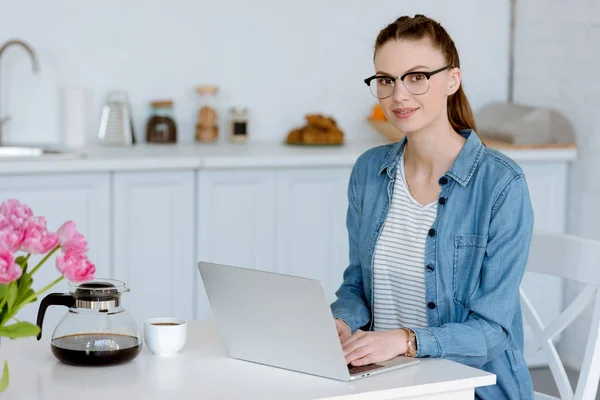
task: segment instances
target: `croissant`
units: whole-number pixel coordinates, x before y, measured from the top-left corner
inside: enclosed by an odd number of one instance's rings
[[[289,144],[323,145],[334,144],[342,144],[344,140],[344,134],[338,127],[334,119],[330,117],[319,114],[307,114],[305,117],[307,124],[302,127],[293,129],[288,133],[286,141]]]

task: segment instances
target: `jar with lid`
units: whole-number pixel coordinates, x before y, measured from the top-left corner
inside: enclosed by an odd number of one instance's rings
[[[175,143],[177,140],[177,129],[173,114],[173,101],[169,100],[163,101],[154,101],[151,103],[152,109],[152,114],[147,122],[146,133],[146,140],[150,143]]]
[[[196,88],[197,93],[201,96],[201,107],[198,113],[198,122],[196,125],[196,132],[195,139],[199,142],[213,142],[217,140],[219,136],[218,114],[216,110],[216,95],[219,89],[217,86],[200,86]]]
[[[232,107],[230,110],[230,141],[234,143],[247,143],[248,125],[248,112],[247,108]]]

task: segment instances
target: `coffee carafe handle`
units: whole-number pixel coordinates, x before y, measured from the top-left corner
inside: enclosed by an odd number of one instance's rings
[[[37,324],[40,329],[37,339],[39,341],[42,336],[42,326],[46,311],[48,307],[54,305],[58,305],[65,306],[70,308],[75,306],[75,298],[71,294],[67,293],[52,293],[44,297],[40,304],[38,311],[37,318]]]

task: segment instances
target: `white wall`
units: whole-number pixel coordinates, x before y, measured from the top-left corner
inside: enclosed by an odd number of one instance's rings
[[[112,89],[123,89],[129,92],[133,107],[138,139],[143,130],[151,98],[174,98],[181,141],[193,141],[199,99],[193,89],[200,83],[215,83],[223,87],[218,102],[222,113],[231,105],[247,105],[251,111],[251,140],[281,141],[291,128],[304,123],[303,115],[309,111],[334,115],[350,139],[364,139],[376,134],[364,122],[374,101],[362,80],[372,73],[372,45],[379,30],[402,14],[423,13],[440,20],[454,38],[462,58],[465,87],[475,109],[488,102],[507,99],[508,0],[489,2],[474,0],[443,1],[355,0],[252,1],[118,0],[89,1],[73,0],[1,0],[0,5],[0,43],[12,37],[22,38],[35,48],[41,60],[41,75],[31,76],[28,57],[18,48],[8,51],[2,59],[2,113],[12,115],[12,121],[6,128],[9,141],[60,141],[59,89],[65,85],[83,84],[92,91],[88,137],[94,140],[105,93]]]
[[[575,126],[579,158],[571,170],[571,188],[568,232],[600,240],[600,181],[597,176],[600,171],[600,78],[597,71],[600,60],[600,2],[591,0],[564,1],[560,0],[521,0],[517,11],[515,97],[516,102],[554,108],[565,114]],[[583,356],[585,343],[589,327],[589,311],[585,317],[576,320],[574,325],[566,331],[561,344],[561,356],[569,365],[579,368]],[[571,301],[574,295],[579,292],[579,286],[570,284],[567,288],[567,300]],[[600,260],[589,260],[598,264]]]

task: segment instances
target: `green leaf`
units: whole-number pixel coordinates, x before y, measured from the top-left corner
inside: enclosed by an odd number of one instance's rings
[[[38,326],[27,322],[19,322],[14,324],[2,327],[0,327],[0,337],[7,337],[11,339],[15,339],[21,337],[33,336],[37,336],[40,330]]]
[[[4,298],[7,294],[8,293],[9,285],[7,284],[0,284],[0,299]]]
[[[9,311],[13,307],[17,298],[18,293],[18,289],[16,285],[17,284],[11,283],[9,289],[8,294],[8,298],[7,302]]]
[[[30,288],[33,282],[33,278],[28,274],[24,273],[19,280],[18,285],[17,302],[20,303],[31,294],[32,290],[30,290]]]
[[[17,303],[20,304],[24,302],[24,300],[35,294],[35,292],[33,289],[29,289],[22,297],[18,298]],[[27,303],[37,302],[37,297],[32,297]]]
[[[7,361],[5,361],[2,376],[0,379],[0,392],[2,392],[6,390],[9,384],[9,370]]]
[[[28,261],[29,256],[19,256],[15,259],[15,263],[17,263],[23,270],[23,276],[27,271],[28,265],[27,261]],[[23,278],[21,276],[21,278],[19,280]]]

